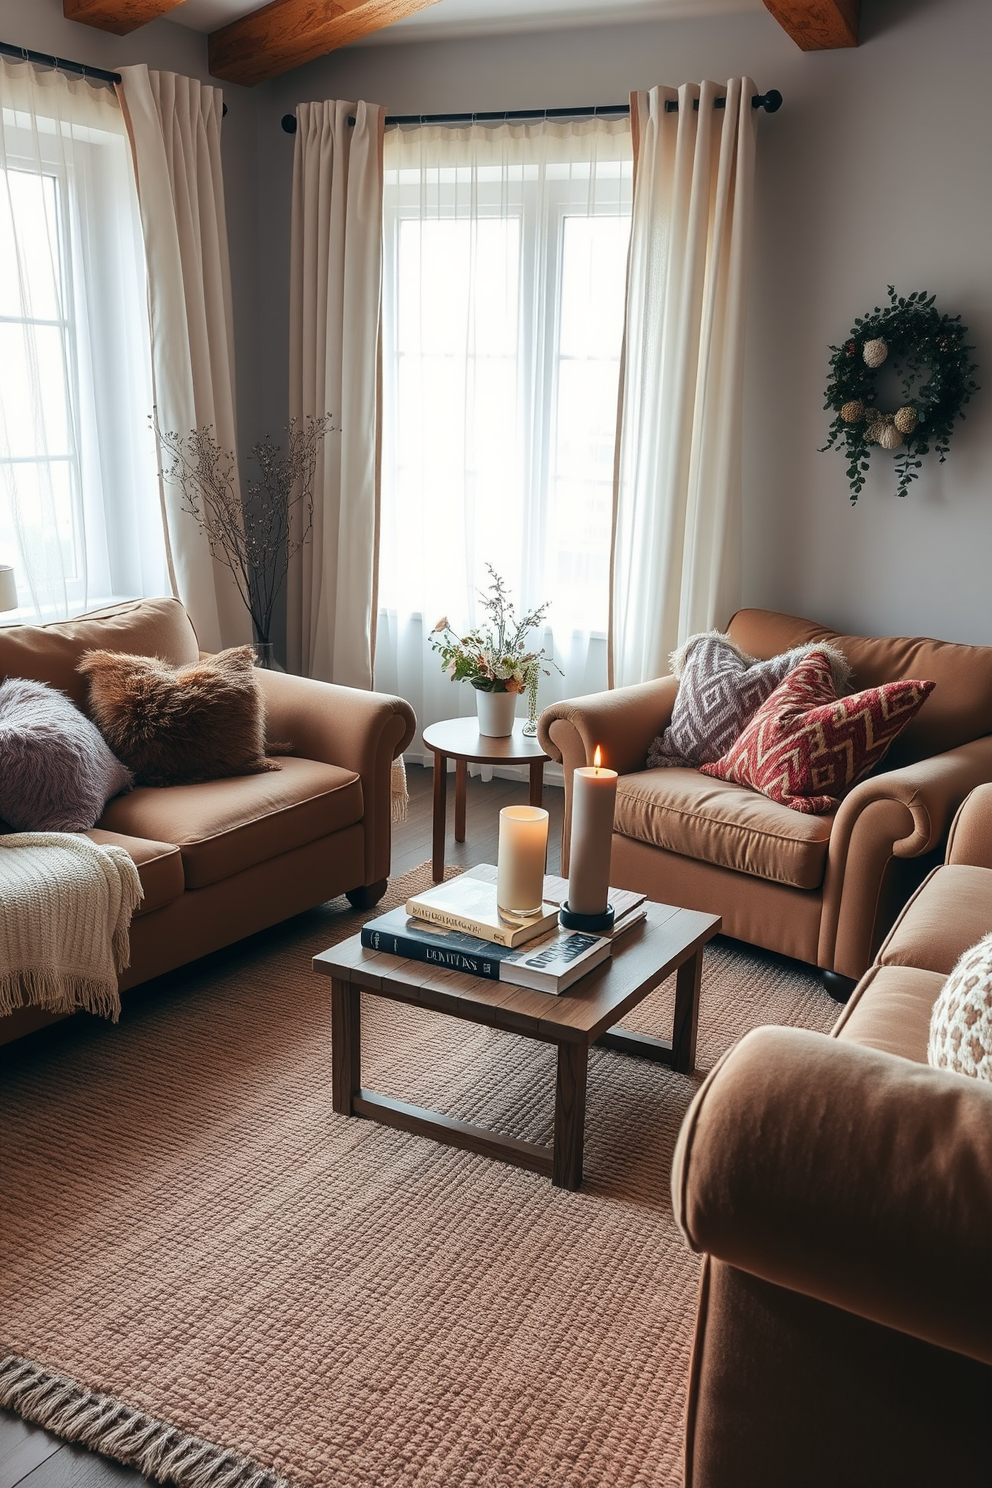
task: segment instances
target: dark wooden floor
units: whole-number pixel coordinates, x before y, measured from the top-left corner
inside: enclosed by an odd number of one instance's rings
[[[36,1427],[28,1426],[12,1413],[0,1410],[0,1488],[130,1488],[150,1482],[139,1475],[89,1451],[65,1443]],[[505,805],[528,802],[528,783],[496,779],[488,783],[470,776],[468,784],[466,841],[460,845],[453,842],[453,778],[449,781],[446,862],[468,867],[478,862],[496,862],[499,809]],[[410,800],[408,819],[393,829],[392,874],[398,877],[431,856],[432,814],[432,770],[412,765],[408,769]],[[563,790],[546,786],[544,803],[551,813],[548,861],[548,872],[557,872],[560,864],[560,837],[564,797]]]

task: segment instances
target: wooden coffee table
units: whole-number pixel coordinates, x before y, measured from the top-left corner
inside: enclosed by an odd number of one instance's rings
[[[528,764],[530,773],[529,805],[538,807],[542,805],[544,763],[549,759],[535,738],[523,733],[524,719],[515,720],[513,733],[505,738],[480,734],[476,717],[464,717],[436,723],[422,730],[424,742],[434,752],[432,875],[435,883],[443,879],[446,821],[447,758],[455,758],[455,812],[454,835],[456,843],[465,841],[467,778],[468,763],[511,764]]]
[[[559,996],[435,968],[424,963],[364,949],[357,935],[315,956],[313,970],[332,977],[332,1097],[335,1113],[367,1118],[548,1175],[556,1186],[576,1190],[582,1179],[588,1050],[594,1044],[663,1063],[684,1074],[694,1069],[703,946],[721,929],[720,917],[660,904],[648,904],[646,920],[619,938],[612,957]],[[553,1147],[515,1139],[363,1088],[361,1081],[361,993],[409,1003],[556,1045],[557,1069]],[[622,1029],[618,1021],[674,970],[677,974],[672,1039],[660,1039]]]

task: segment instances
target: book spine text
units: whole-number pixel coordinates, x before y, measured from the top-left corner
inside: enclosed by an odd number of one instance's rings
[[[490,924],[451,912],[438,909],[433,906],[416,905],[412,910],[409,903],[406,911],[411,917],[419,918],[451,930],[485,939],[506,947],[511,947],[512,943],[511,934]]]
[[[361,930],[361,943],[365,948],[439,966],[444,968],[494,980],[500,980],[499,959],[473,954],[432,944],[409,937],[372,930],[366,927]]]

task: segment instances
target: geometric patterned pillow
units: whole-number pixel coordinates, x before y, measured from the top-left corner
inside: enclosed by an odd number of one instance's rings
[[[702,773],[756,789],[775,800],[807,815],[833,811],[843,794],[878,763],[891,743],[916,714],[936,684],[931,681],[906,680],[888,683],[842,698],[836,697],[827,656],[819,648],[795,667],[756,712],[744,730],[721,760],[702,766]]]
[[[677,766],[697,767],[720,758],[737,738],[754,713],[797,662],[817,649],[830,655],[837,693],[846,692],[850,667],[841,653],[828,645],[803,645],[764,661],[748,656],[726,635],[713,631],[692,636],[670,657],[671,673],[681,679],[669,726],[651,743],[646,767]]]
[[[992,1081],[992,935],[988,935],[962,954],[943,987],[932,1011],[927,1061],[932,1066]]]

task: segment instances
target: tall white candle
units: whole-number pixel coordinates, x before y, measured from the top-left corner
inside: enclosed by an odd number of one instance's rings
[[[549,814],[546,809],[527,806],[510,806],[500,810],[497,885],[497,904],[500,910],[515,916],[524,916],[538,912],[543,902],[543,886],[547,849]]]
[[[618,772],[600,766],[601,752],[597,746],[594,766],[576,768],[572,780],[568,907],[574,914],[601,915],[607,910],[613,827]]]

